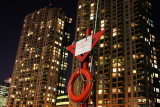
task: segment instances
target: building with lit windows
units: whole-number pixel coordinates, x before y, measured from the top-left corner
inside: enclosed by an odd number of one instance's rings
[[[70,28],[72,21],[72,19],[66,16],[66,14],[60,9],[54,7],[54,6],[50,5],[34,12],[29,14],[25,17],[18,48],[12,79],[7,106],[8,107],[54,107],[56,104],[57,95],[64,94],[65,89],[66,75],[66,71],[68,63],[67,62],[68,56],[68,52],[65,47],[67,46],[70,38]]]
[[[12,80],[13,79],[9,78],[4,81],[5,83],[9,83],[10,84]]]
[[[0,83],[0,107],[6,107],[8,95],[9,88],[10,84],[9,83],[1,82]]]
[[[155,102],[160,102],[158,94],[159,96],[160,92],[160,89],[159,91],[160,85],[160,79],[159,81],[160,76],[158,75],[157,77],[157,74],[158,72],[155,74],[154,83],[157,87],[155,89],[155,93],[156,91],[155,95],[157,98],[156,99],[157,101]],[[160,40],[158,37],[156,41],[157,43],[156,47],[157,51],[157,57],[158,63],[157,61],[158,67],[159,65],[158,71],[160,71]],[[160,106],[159,103],[156,103],[155,107],[156,105],[157,107]]]
[[[153,6],[152,4],[152,0],[99,0],[99,4],[97,26],[96,32],[106,29],[105,34],[101,38],[99,42],[93,52],[94,53],[96,69],[95,71],[96,77],[96,107],[160,107],[160,75],[158,62],[157,57],[157,51],[156,38],[154,32],[153,17],[152,10]],[[75,38],[75,42],[85,37],[86,29],[90,28],[93,34],[95,23],[97,3],[97,0],[78,0],[77,20]],[[72,73],[78,68],[79,64],[78,60],[74,56],[73,60]],[[75,89],[75,93],[80,93],[78,83]],[[77,104],[70,102],[70,106],[77,107]],[[93,104],[93,102],[90,96],[89,104]]]
[[[62,95],[58,95],[56,101],[56,106],[59,107],[68,107],[69,103],[69,101],[68,94],[60,94]]]

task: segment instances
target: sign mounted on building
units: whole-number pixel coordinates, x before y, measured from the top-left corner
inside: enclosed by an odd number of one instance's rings
[[[89,36],[88,36],[85,38],[81,40],[80,40],[77,42],[76,43],[75,56],[77,56],[89,51],[91,51],[92,47],[92,35],[91,35]]]

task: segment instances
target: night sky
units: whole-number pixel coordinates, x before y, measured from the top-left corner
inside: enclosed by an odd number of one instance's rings
[[[19,40],[23,23],[24,18],[27,14],[32,13],[36,10],[40,10],[39,9],[49,5],[51,2],[54,6],[55,4],[55,7],[60,8],[71,17],[74,19],[75,19],[76,15],[77,4],[77,0],[4,0],[3,3],[1,1],[0,6],[0,81],[3,81],[8,78],[11,77],[12,74],[15,61],[16,54],[18,47]],[[72,22],[74,23],[72,27],[75,28],[75,20]],[[72,36],[73,38],[73,34],[72,32]]]
[[[10,77],[11,77],[15,60],[17,50],[20,36],[21,31],[24,18],[27,14],[32,13],[36,10],[38,10],[50,4],[51,3],[57,7],[58,8],[62,8],[62,10],[68,14],[68,15],[74,19],[72,28],[72,37],[74,36],[75,20],[76,15],[77,3],[78,0],[3,0],[3,4],[1,1],[0,6],[0,81],[2,81]],[[155,24],[157,33],[155,34],[159,35],[160,33],[160,14],[160,4],[159,2],[160,0],[153,0],[155,8],[153,9],[155,10],[154,13],[157,17],[155,18],[156,22]]]

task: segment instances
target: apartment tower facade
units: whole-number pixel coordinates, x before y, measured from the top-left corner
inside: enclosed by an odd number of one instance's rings
[[[160,103],[160,74],[157,57],[156,38],[154,32],[153,17],[152,10],[153,6],[152,4],[152,0],[99,0],[98,11],[97,27],[96,32],[106,29],[106,31],[93,51],[95,59],[96,71],[95,69],[96,79],[96,107],[158,107]],[[97,0],[78,0],[77,20],[75,38],[75,42],[85,37],[85,32],[87,28],[90,28],[93,35],[95,24],[96,13],[97,7]],[[73,60],[72,73],[79,67],[79,62],[74,56]],[[70,101],[70,105],[75,107],[78,105]],[[89,104],[93,105],[92,96],[89,101]],[[78,94],[79,88],[74,88]]]
[[[22,30],[19,44],[15,63],[10,90],[8,100],[7,107],[54,107],[56,104],[56,97],[60,94],[64,94],[65,89],[66,75],[66,71],[68,63],[67,62],[68,56],[68,52],[65,47],[67,46],[70,38],[70,28],[72,21],[72,19],[66,16],[66,14],[60,9],[54,7],[54,6],[50,5],[32,13],[27,15],[24,20],[24,22]]]
[[[0,82],[0,106],[2,107],[6,107],[8,96],[8,92],[10,84],[5,82]]]

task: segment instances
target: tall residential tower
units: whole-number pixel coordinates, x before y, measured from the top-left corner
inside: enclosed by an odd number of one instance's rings
[[[25,18],[22,30],[19,44],[15,63],[9,95],[8,104],[7,102],[8,107],[50,107],[55,106],[56,102],[57,95],[64,94],[65,89],[66,75],[68,52],[66,49],[70,38],[70,28],[72,20],[71,18],[67,17],[63,11],[51,5],[34,12],[35,13],[28,14]]]
[[[160,106],[160,74],[157,57],[156,38],[154,32],[153,17],[152,10],[153,6],[152,4],[152,0],[99,0],[98,10],[98,14],[97,27],[96,32],[106,29],[105,34],[101,38],[99,42],[93,52],[94,53],[96,69],[95,71],[96,77],[96,107],[156,107]],[[92,30],[92,35],[94,30],[97,6],[97,0],[78,0],[77,21],[76,29],[75,42],[85,37],[85,32],[88,27]],[[72,73],[78,67],[79,63],[78,61],[74,56],[73,61]],[[94,103],[90,97],[89,104]],[[70,105],[76,106],[76,104],[72,103]]]
[[[6,107],[8,96],[8,94],[10,83],[4,82],[0,82],[0,106],[2,107]]]

